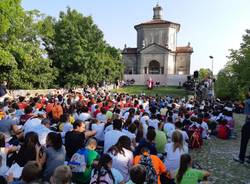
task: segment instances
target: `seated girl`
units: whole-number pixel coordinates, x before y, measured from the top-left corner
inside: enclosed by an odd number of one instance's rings
[[[180,166],[177,172],[176,171],[176,176],[175,178],[176,184],[196,184],[200,181],[204,180],[206,177],[210,176],[210,174],[209,172],[200,170],[194,169],[191,168],[192,164],[192,160],[190,155],[188,154],[183,154],[181,157],[180,162]]]
[[[167,144],[166,143],[165,150],[166,154],[167,154],[166,158],[165,163],[166,168],[168,169],[171,175],[171,178],[174,178],[174,172],[179,168],[180,162],[180,158],[182,154],[187,153],[188,153],[188,148],[183,142],[183,138],[182,134],[178,131],[174,131],[173,135],[172,136],[172,142]]]

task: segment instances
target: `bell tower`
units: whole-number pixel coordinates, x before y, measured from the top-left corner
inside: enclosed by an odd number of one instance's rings
[[[153,9],[154,13],[153,18],[153,20],[161,20],[162,18],[162,8],[163,7],[159,6],[158,2],[157,4]]]

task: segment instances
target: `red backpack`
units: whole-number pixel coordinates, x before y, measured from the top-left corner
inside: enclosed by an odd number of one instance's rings
[[[225,140],[229,138],[229,128],[227,126],[223,125],[219,125],[218,132],[217,133],[217,137],[221,139],[224,139]]]

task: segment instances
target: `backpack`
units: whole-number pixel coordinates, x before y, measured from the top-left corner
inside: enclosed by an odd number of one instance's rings
[[[81,149],[77,151],[72,157],[68,163],[69,167],[71,168],[72,172],[79,173],[83,173],[86,169],[88,166],[88,160],[87,156],[88,154],[88,150],[86,149]]]
[[[192,128],[191,126],[191,130],[190,128],[188,134],[190,135],[190,139],[189,146],[191,149],[197,148],[201,148],[201,147],[203,143],[201,134],[202,132],[202,128],[199,128],[195,126],[193,126]]]
[[[158,176],[154,168],[153,169],[152,160],[150,156],[142,155],[140,160],[139,164],[143,165],[146,169],[146,173],[147,173],[145,182],[148,183],[153,184],[157,184],[158,182]]]
[[[221,125],[220,125],[218,129],[217,137],[223,139],[228,139],[229,137],[229,128],[227,126]]]
[[[106,170],[102,168],[101,171],[97,172],[96,171],[95,169],[94,171],[94,175],[92,176],[89,184],[113,184],[115,183],[110,175],[107,170]],[[99,176],[99,183],[97,180]]]

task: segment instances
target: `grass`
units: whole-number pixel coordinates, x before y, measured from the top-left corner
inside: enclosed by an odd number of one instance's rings
[[[132,95],[138,95],[144,93],[145,95],[152,96],[157,96],[155,95],[162,96],[167,96],[165,95],[172,96],[179,96],[181,97],[191,95],[192,93],[186,91],[186,90],[178,88],[178,87],[173,86],[165,87],[161,87],[153,88],[152,90],[148,90],[146,86],[127,86],[129,87],[125,87],[117,89],[112,90],[112,92],[120,93],[124,93]]]

